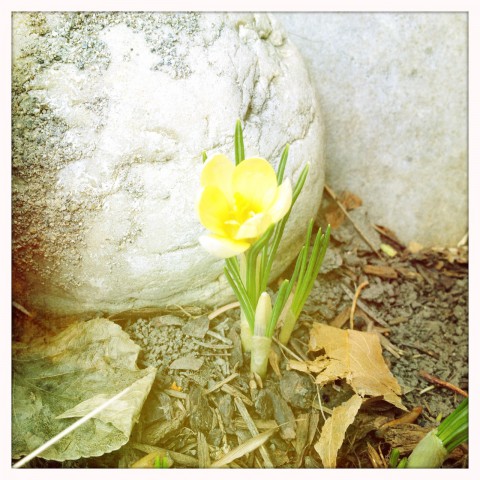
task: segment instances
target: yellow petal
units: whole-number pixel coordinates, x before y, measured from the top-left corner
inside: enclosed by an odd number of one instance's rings
[[[292,189],[291,184],[289,179],[287,178],[277,190],[277,196],[272,206],[268,209],[268,213],[271,217],[273,223],[276,223],[286,215],[289,210],[291,206],[292,200]]]
[[[233,192],[238,193],[244,198],[249,200],[258,213],[269,208],[273,202],[275,198],[278,185],[276,175],[274,169],[265,159],[259,158],[250,158],[245,160],[235,167],[233,174],[232,183]]]
[[[217,235],[206,235],[199,238],[200,243],[203,247],[208,252],[220,258],[228,258],[239,254],[245,251],[250,247],[250,243],[240,240],[233,240]]]
[[[229,200],[232,196],[231,189],[233,173],[235,169],[234,165],[225,155],[217,154],[206,161],[202,169],[200,181],[203,187],[212,186],[216,187],[222,190],[227,198]]]
[[[236,234],[235,237],[236,240],[245,239],[255,239],[262,235],[273,222],[272,221],[270,215],[261,213],[250,218],[241,225]]]
[[[212,186],[207,186],[201,191],[196,204],[197,213],[202,224],[208,229],[214,233],[221,235],[225,235],[224,223],[228,218],[229,204],[223,192],[219,188]]]

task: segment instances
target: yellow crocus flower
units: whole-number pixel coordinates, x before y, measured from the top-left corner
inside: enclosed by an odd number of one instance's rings
[[[220,258],[228,258],[246,251],[270,226],[283,218],[290,208],[292,200],[292,188],[288,178],[279,187],[274,169],[264,158],[247,158],[236,166],[224,155],[218,154],[205,161],[201,175],[201,184],[202,188],[196,203],[197,212],[201,222],[212,234],[199,237],[200,243],[207,251]]]

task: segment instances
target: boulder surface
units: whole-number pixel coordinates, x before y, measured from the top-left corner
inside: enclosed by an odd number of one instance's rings
[[[466,13],[309,13],[275,13],[282,22],[289,36],[303,55],[317,87],[326,130],[326,183],[337,191],[350,190],[361,197],[373,221],[392,229],[405,244],[415,240],[425,246],[455,246],[462,238],[468,229],[467,90],[467,33],[468,17]]]
[[[302,58],[275,19],[265,14],[136,13],[124,12],[88,13],[14,13],[13,24],[13,269],[14,299],[27,308],[62,315],[92,310],[112,312],[135,308],[173,304],[222,304],[233,297],[223,275],[223,261],[204,253],[197,240],[203,230],[193,207],[199,186],[202,151],[225,154],[233,158],[233,133],[237,117],[243,122],[246,156],[263,156],[276,166],[286,143],[292,144],[286,173],[294,182],[307,161],[311,164],[308,180],[291,217],[275,271],[278,275],[296,256],[309,219],[316,214],[322,194],[324,174],[323,127],[315,92]]]

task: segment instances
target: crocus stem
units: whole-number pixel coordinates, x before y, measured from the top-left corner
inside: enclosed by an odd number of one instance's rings
[[[257,373],[261,378],[265,378],[267,370],[268,364],[268,360],[271,348],[272,339],[268,337],[258,336],[253,336],[252,339],[251,362],[251,372]]]
[[[420,441],[411,454],[408,459],[407,468],[437,468],[441,467],[448,455],[448,452],[443,443],[437,435],[437,430],[432,430]]]
[[[241,311],[240,316],[241,338],[242,345],[244,352],[250,352],[251,350],[252,337],[253,333],[249,324],[246,316],[242,308]],[[243,284],[246,289],[247,281],[246,283],[247,271],[247,262],[246,255],[243,253],[238,256],[239,261],[239,265],[240,277]],[[257,306],[253,304],[254,308]]]
[[[295,326],[297,318],[294,314],[291,309],[288,309],[284,322],[279,335],[279,341],[285,346],[288,342]]]
[[[240,323],[241,339],[243,350],[246,352],[250,352],[252,348],[252,338],[253,334],[244,312],[241,308],[240,315]]]

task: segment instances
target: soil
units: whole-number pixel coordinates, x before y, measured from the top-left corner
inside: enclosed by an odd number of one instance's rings
[[[249,373],[249,356],[242,353],[239,335],[239,308],[232,308],[220,314],[197,307],[178,307],[123,313],[109,318],[121,325],[142,349],[140,366],[152,365],[158,367],[157,377],[129,443],[117,451],[98,458],[59,463],[36,459],[31,462],[31,467],[127,467],[156,448],[168,451],[174,467],[206,467],[256,434],[279,426],[265,443],[264,448],[237,458],[232,465],[238,467],[322,468],[322,462],[314,447],[324,422],[324,414],[351,396],[351,389],[341,381],[318,390],[309,375],[289,370],[288,363],[291,358],[314,359],[308,350],[309,332],[313,322],[322,322],[348,329],[352,299],[359,285],[369,283],[359,294],[354,317],[354,329],[375,332],[381,334],[384,358],[403,390],[402,402],[408,410],[421,411],[420,415],[408,423],[382,430],[381,425],[405,413],[378,398],[365,402],[356,420],[347,430],[347,439],[339,453],[336,467],[353,468],[386,467],[392,447],[399,447],[402,456],[407,455],[423,435],[454,410],[463,398],[458,392],[426,380],[421,372],[425,372],[468,392],[468,263],[466,246],[449,249],[406,249],[389,230],[372,226],[365,211],[359,208],[353,211],[355,224],[380,253],[374,253],[350,221],[337,214],[327,257],[287,348],[274,344],[267,377],[263,382]],[[467,447],[463,445],[453,451],[443,467],[465,468],[469,465]],[[317,223],[323,227],[336,212],[334,204],[325,204]],[[394,249],[395,257],[384,254],[386,244]]]

